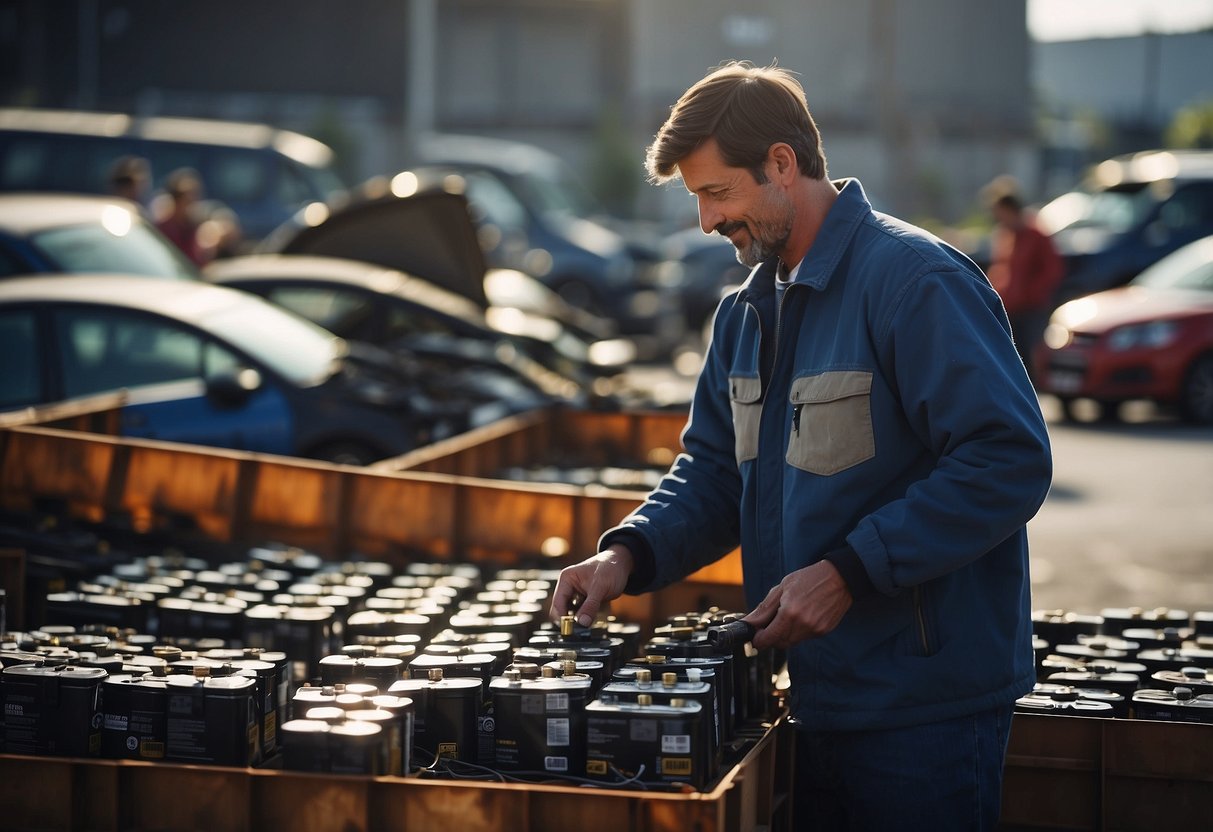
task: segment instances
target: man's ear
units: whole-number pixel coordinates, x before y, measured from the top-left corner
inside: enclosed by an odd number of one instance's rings
[[[779,142],[771,145],[768,151],[768,160],[773,163],[772,170],[773,176],[786,184],[798,174],[798,165],[795,152],[788,143]]]

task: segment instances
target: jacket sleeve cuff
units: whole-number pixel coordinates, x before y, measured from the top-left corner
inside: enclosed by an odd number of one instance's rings
[[[824,556],[824,560],[828,561],[834,565],[847,585],[853,599],[858,599],[873,594],[876,590],[873,583],[856,551],[851,546],[847,545],[842,548],[831,552]]]
[[[600,552],[614,544],[620,544],[627,547],[633,558],[633,570],[624,591],[630,595],[642,594],[656,577],[655,555],[649,542],[643,535],[633,530],[624,528],[609,532],[600,539],[599,548]]]

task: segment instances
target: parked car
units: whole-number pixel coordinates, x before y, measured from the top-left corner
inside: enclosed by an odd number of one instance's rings
[[[1179,249],[1143,272],[1128,285],[1067,302],[1054,311],[1042,345],[1036,352],[1037,372],[1042,391],[1058,396],[1068,418],[1074,418],[1073,402],[1082,397],[1101,403],[1106,416],[1113,416],[1116,404],[1131,399],[1148,399],[1165,406],[1177,406],[1185,419],[1199,424],[1213,424],[1213,235]]]
[[[183,254],[145,219],[134,205],[124,200],[104,197],[57,194],[0,194],[0,278],[16,275],[49,272],[94,272],[123,273],[182,279],[198,279],[197,269]]]
[[[1213,151],[1147,151],[1108,159],[1095,167],[1080,186],[1042,206],[1036,218],[1041,230],[1050,235],[1067,264],[1067,272],[1059,289],[1059,302],[1125,284],[1144,269],[1184,245],[1213,233]]]
[[[532,406],[533,400],[516,401],[479,385],[479,379],[432,371],[423,363],[406,363],[384,351],[348,342],[251,294],[198,282],[152,280],[134,275],[16,277],[0,282],[0,354],[5,355],[5,372],[0,375],[0,410],[10,410],[121,389],[156,390],[123,410],[122,433],[127,435],[362,464],[399,453]]]
[[[146,159],[150,166],[153,187],[161,185],[168,174],[181,167],[193,168],[200,174],[207,198],[218,201],[237,214],[245,239],[258,240],[309,202],[327,200],[345,187],[333,169],[333,151],[321,142],[298,133],[262,124],[76,111],[0,108],[0,191],[45,191],[107,194],[107,174],[114,161],[129,154]]]
[[[533,275],[574,305],[616,321],[622,334],[637,338],[645,357],[667,356],[686,333],[676,295],[659,280],[657,246],[635,234],[625,236],[594,211],[592,204],[565,165],[554,155],[530,145],[478,137],[440,135],[424,145],[419,163],[409,168],[424,184],[459,181],[472,207],[481,243],[490,266],[517,269]]]
[[[570,306],[535,278],[513,269],[487,269],[469,213],[466,196],[440,189],[423,189],[411,174],[400,174],[392,180],[372,181],[354,190],[349,198],[330,205],[314,203],[268,237],[259,248],[260,253],[305,254],[351,259],[372,263],[416,276],[475,302],[498,327],[518,332],[544,318],[546,332],[568,332],[589,343],[589,360],[596,366],[613,373],[636,357],[632,343],[616,337],[611,322]]]
[[[470,365],[517,375],[545,395],[572,403],[582,402],[595,375],[589,372],[588,345],[564,331],[545,331],[546,320],[528,320],[524,312],[513,332],[493,327],[493,321],[472,301],[400,271],[348,259],[301,255],[254,255],[217,261],[204,268],[204,277],[210,282],[251,292],[293,312],[350,341],[360,341],[456,367]]]
[[[666,271],[665,282],[676,287],[688,327],[695,331],[703,330],[709,323],[720,301],[727,291],[740,285],[747,279],[751,270],[737,260],[736,249],[728,239],[717,234],[706,235],[697,226],[673,233],[662,242],[662,269]]]

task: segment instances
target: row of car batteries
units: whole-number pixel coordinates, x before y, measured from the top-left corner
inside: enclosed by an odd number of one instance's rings
[[[489,576],[471,565],[414,563],[399,572],[377,562],[328,563],[303,552],[255,548],[245,561],[212,566],[186,558],[144,558],[47,598],[47,623],[36,630],[0,637],[0,698],[5,708],[0,750],[10,753],[85,756],[243,766],[269,765],[314,772],[498,778],[589,778],[604,785],[635,782],[704,787],[761,732],[772,708],[774,657],[744,644],[709,640],[709,629],[740,617],[717,610],[674,617],[644,638],[638,626],[610,619],[580,628],[567,616],[557,626],[545,621],[555,572],[507,568]]]
[[[1016,710],[1027,713],[1049,713],[1071,716],[1108,717],[1204,723],[1213,723],[1213,612],[1189,612],[1175,609],[1109,608],[1096,615],[1060,610],[1042,610],[1032,613],[1038,682],[1032,692],[1018,700]]]

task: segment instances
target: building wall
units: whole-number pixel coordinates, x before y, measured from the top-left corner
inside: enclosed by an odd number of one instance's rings
[[[1025,0],[976,5],[968,0],[659,0],[254,0],[88,0],[52,4],[39,0],[0,0],[0,102],[259,120],[307,132],[336,145],[354,178],[392,171],[408,163],[410,136],[415,131],[471,132],[538,143],[587,173],[606,151],[630,153],[637,163],[620,175],[635,177],[638,213],[671,222],[684,222],[687,199],[644,186],[641,154],[679,94],[712,67],[731,58],[781,64],[799,74],[821,129],[834,175],[859,175],[876,201],[907,216],[956,217],[970,208],[975,190],[995,175],[1019,165],[1032,144]]]

